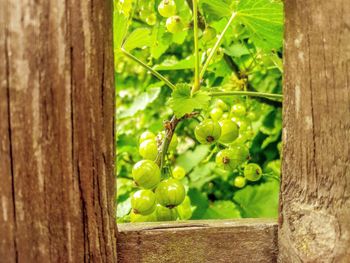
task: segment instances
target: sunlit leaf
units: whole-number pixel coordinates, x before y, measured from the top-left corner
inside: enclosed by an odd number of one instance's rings
[[[192,97],[191,94],[191,87],[186,84],[178,84],[176,88],[173,92],[172,96],[169,101],[169,104],[172,109],[177,117],[181,117],[188,113],[190,113],[197,109],[198,110],[204,109],[208,108],[211,97],[204,91],[200,91],[196,92]]]
[[[241,0],[238,5],[237,10],[237,14],[236,19],[244,25],[245,25],[248,31],[250,32],[252,40],[256,43],[261,47],[268,49],[276,48],[277,49],[282,46],[283,32],[283,7],[282,2],[273,1],[269,0]]]
[[[129,35],[125,41],[123,46],[125,50],[130,51],[136,48],[141,48],[145,46],[150,46],[151,42],[151,30],[147,28],[137,28]]]

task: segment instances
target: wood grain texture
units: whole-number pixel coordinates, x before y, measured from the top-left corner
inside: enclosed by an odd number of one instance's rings
[[[284,113],[283,120],[284,126],[283,139],[284,143],[279,228],[279,262],[350,262],[350,94],[350,5],[348,0],[322,1],[286,0],[285,5],[286,22],[285,27],[284,86]]]
[[[112,1],[77,1],[73,0],[63,1],[25,0],[19,1],[0,0],[0,54],[1,58],[0,109],[0,259],[2,263],[15,262],[116,262],[116,228],[114,217],[113,135],[114,131],[113,117],[114,105],[112,30]]]
[[[275,220],[263,219],[243,219],[241,220],[225,220],[197,221],[162,223],[145,223],[123,224],[118,224],[118,262],[123,263],[158,263],[156,262],[183,263],[224,262],[237,262],[241,263],[248,262],[252,263],[255,262],[276,262],[277,254],[277,223]]]

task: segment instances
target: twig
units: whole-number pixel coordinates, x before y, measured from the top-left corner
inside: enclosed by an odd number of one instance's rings
[[[156,77],[160,80],[162,81],[173,90],[176,88],[174,84],[170,82],[170,81],[161,74],[150,67],[142,61],[137,58],[130,53],[125,50],[126,49],[121,48],[121,52],[129,58],[131,59],[146,69]]]
[[[229,20],[214,46],[211,50],[211,51],[200,73],[200,80],[202,79],[211,61],[220,45],[224,36],[226,32],[227,31],[236,15],[236,14],[237,13],[233,12]]]

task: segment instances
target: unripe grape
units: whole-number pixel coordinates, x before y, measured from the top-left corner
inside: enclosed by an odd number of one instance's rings
[[[215,53],[211,61],[210,60],[210,64],[216,63],[220,61],[223,58],[224,54],[223,50],[222,48],[218,48]],[[212,50],[211,48],[209,49],[208,49],[206,53],[207,55],[208,58]]]
[[[244,175],[247,180],[252,181],[257,181],[261,178],[262,174],[262,170],[260,166],[258,164],[254,163],[250,163],[246,165],[244,169]]]
[[[251,121],[246,118],[242,118],[238,120],[237,123],[239,126],[240,133],[242,133],[252,129],[252,126]]]
[[[229,119],[229,114],[226,112],[222,115],[221,120],[224,120]]]
[[[135,214],[133,211],[131,211],[130,216],[130,222],[134,223],[137,222],[156,222],[157,220],[155,212],[152,213],[148,215]]]
[[[202,144],[211,144],[217,141],[221,135],[221,128],[218,122],[208,119],[203,121],[199,124],[197,126],[195,129],[195,136],[198,141]]]
[[[160,181],[161,177],[161,173],[159,168],[156,163],[150,160],[141,160],[135,164],[132,170],[133,179],[138,186],[147,189],[151,189],[155,187]]]
[[[233,154],[231,150],[229,149],[225,149],[220,151],[216,154],[216,156],[215,160],[218,166],[226,170],[233,170],[237,168],[238,164],[233,158]]]
[[[180,219],[183,220],[189,220],[192,216],[192,211],[190,198],[187,196],[186,196],[183,202],[178,206],[177,207],[177,211]]]
[[[161,16],[166,17],[170,17],[175,15],[176,13],[176,4],[174,0],[162,0],[158,7],[158,10]]]
[[[221,135],[219,139],[219,142],[224,143],[224,144],[231,143],[238,137],[239,133],[239,129],[236,123],[231,120],[223,120],[219,122],[219,123],[221,127]]]
[[[169,208],[159,205],[157,205],[155,212],[155,214],[158,222],[159,221],[173,221],[177,219],[178,213],[177,215],[177,210],[174,208]]]
[[[215,102],[215,106],[220,107],[223,111],[227,111],[228,110],[228,106],[227,105],[223,100],[219,99]]]
[[[175,179],[180,180],[186,175],[186,173],[185,169],[181,166],[178,166],[174,167],[174,168],[172,172],[172,175]]]
[[[216,162],[218,166],[226,170],[235,170],[236,168],[247,160],[249,156],[249,152],[247,148],[244,146],[238,145],[236,145],[232,147],[227,149],[222,150],[216,154]]]
[[[156,141],[154,139],[150,139],[150,140],[143,141],[140,145],[139,150],[140,155],[145,159],[151,160],[155,160],[157,156],[158,152],[158,149]]]
[[[157,20],[156,14],[153,13],[149,15],[145,20],[147,24],[152,26],[156,24]]]
[[[258,114],[257,114],[253,111],[249,111],[247,114],[247,118],[252,121],[253,121],[253,122],[258,120],[259,118]]]
[[[149,131],[147,131],[143,132],[140,136],[139,141],[140,145],[143,141],[151,139],[155,139],[156,135],[155,137],[155,134]]]
[[[233,105],[231,109],[231,115],[237,117],[243,117],[246,113],[246,108],[243,104],[239,103],[238,103],[234,105]]]
[[[143,8],[139,11],[139,15],[142,20],[146,20],[148,18],[149,14],[150,11],[147,9]]]
[[[135,192],[131,198],[131,208],[132,206],[134,214],[148,215],[150,214],[155,210],[156,204],[155,202],[156,200],[155,194],[150,190],[140,190],[136,192]]]
[[[155,191],[156,195],[157,202],[163,206],[170,208],[174,207],[182,203],[185,197],[185,189],[183,185],[180,181],[170,178],[160,182]]]
[[[238,188],[243,188],[246,184],[246,178],[245,178],[242,176],[237,176],[234,180],[234,186]]]
[[[174,34],[183,31],[184,27],[183,23],[180,17],[178,16],[170,16],[166,21],[166,27],[169,32]]]
[[[222,109],[218,107],[215,108],[214,108],[210,111],[210,115],[211,119],[215,120],[216,121],[217,121],[222,117],[223,113]]]
[[[204,31],[202,37],[202,39],[204,42],[208,42],[212,40],[216,37],[216,32],[215,28],[209,27],[207,27]]]

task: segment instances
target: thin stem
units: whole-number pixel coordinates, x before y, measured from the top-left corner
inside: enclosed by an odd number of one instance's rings
[[[233,96],[240,95],[254,97],[262,97],[270,99],[281,100],[283,100],[283,95],[279,94],[264,93],[260,92],[244,91],[229,91],[227,92],[209,92],[209,95],[213,97],[228,96]]]
[[[237,13],[233,12],[229,20],[221,34],[218,39],[211,51],[211,52],[208,57],[200,73],[200,79],[202,79],[211,61],[220,45],[225,34],[232,22],[236,15],[236,14]]]
[[[129,58],[136,62],[140,65],[146,69],[156,77],[160,80],[162,81],[173,90],[176,88],[174,84],[172,83],[166,78],[161,74],[150,67],[142,61],[137,58],[125,50],[126,49],[121,48],[121,52]]]
[[[219,150],[218,145],[214,145],[216,146],[212,149],[210,153],[201,163],[208,163],[214,154]]]
[[[200,88],[200,80],[199,73],[200,75],[199,68],[200,68],[199,53],[198,34],[198,4],[197,0],[193,0],[193,11],[194,31],[194,36],[195,62],[194,84],[194,85],[192,89],[192,94],[199,90]]]
[[[164,139],[161,143],[159,151],[156,159],[155,162],[160,168],[162,171],[165,161],[165,159],[167,155],[169,146],[175,132],[176,127],[180,121],[184,120],[182,119],[192,118],[198,115],[198,112],[193,112],[188,114],[187,114],[180,118],[179,119],[174,116],[172,116],[171,120],[164,123],[165,130],[165,134]]]

